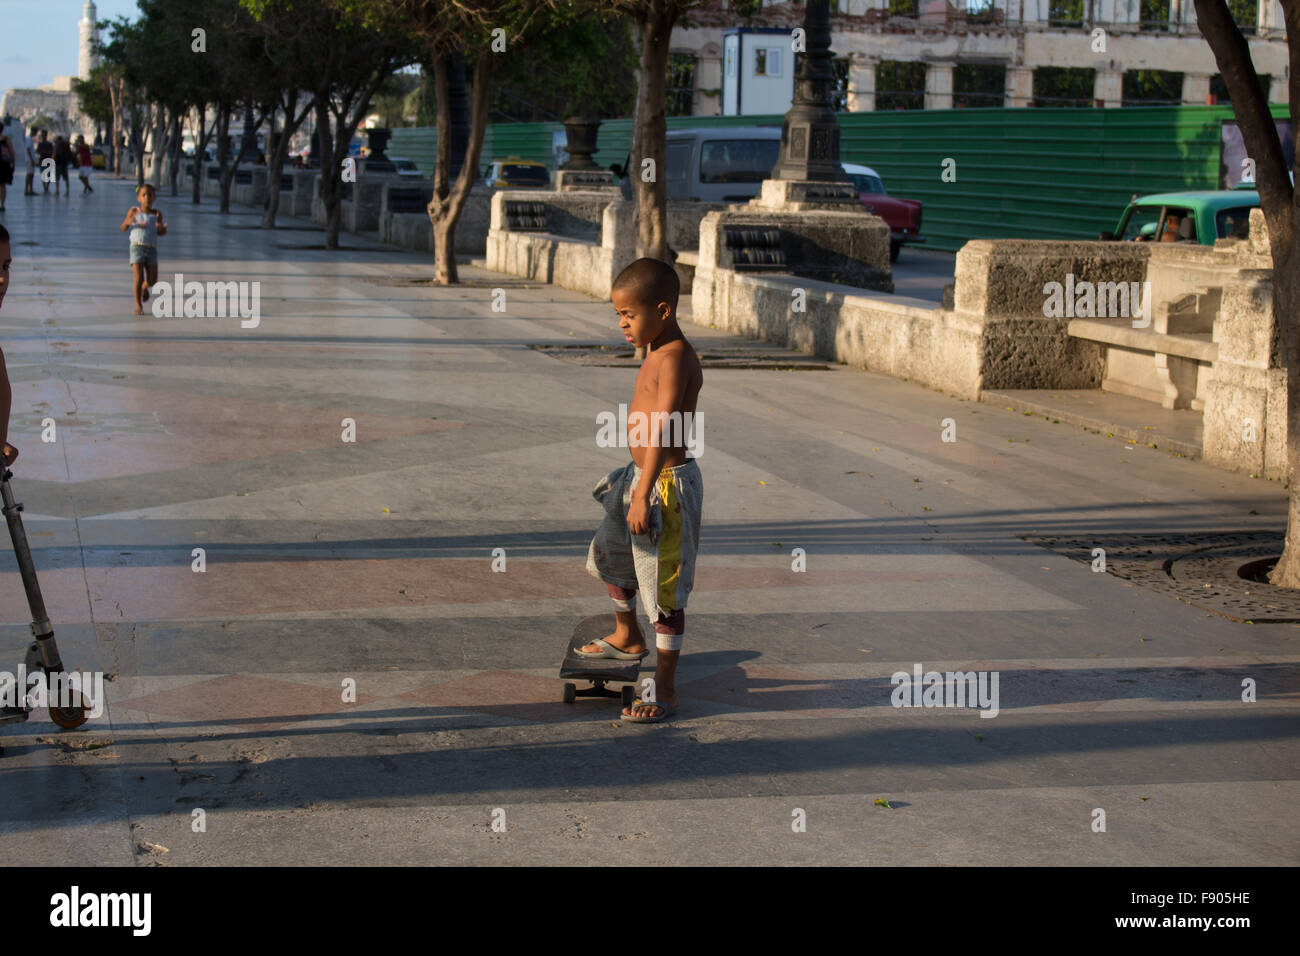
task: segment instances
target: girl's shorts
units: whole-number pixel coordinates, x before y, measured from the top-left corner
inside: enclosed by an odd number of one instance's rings
[[[130,264],[140,264],[156,266],[158,261],[156,247],[140,244],[130,244]]]

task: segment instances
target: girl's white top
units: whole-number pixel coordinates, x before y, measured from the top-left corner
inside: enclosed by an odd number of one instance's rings
[[[135,223],[129,233],[130,243],[136,245],[155,246],[157,237],[157,224],[159,214],[155,211],[150,213],[138,212],[135,219]]]

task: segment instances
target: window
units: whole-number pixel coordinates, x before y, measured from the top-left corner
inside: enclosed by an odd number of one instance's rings
[[[665,113],[670,116],[686,116],[693,115],[695,84],[696,56],[689,54],[670,54],[667,65]]]
[[[1122,106],[1178,105],[1182,104],[1182,92],[1183,74],[1179,72],[1155,70],[1129,70],[1124,73],[1122,85]]]
[[[848,86],[850,62],[848,57],[832,57],[832,67],[835,79],[832,91],[832,101],[831,108],[838,113],[847,110]]]
[[[877,65],[876,110],[924,109],[924,98],[926,67],[922,62],[882,61]]]
[[[853,180],[856,190],[859,194],[866,193],[885,195],[886,193],[882,180],[879,177],[867,174],[860,174],[854,173],[849,174]]]
[[[1049,26],[1056,27],[1080,27],[1084,25],[1084,0],[1049,0],[1048,9],[1048,18]]]
[[[889,12],[891,16],[898,16],[916,18],[919,14],[919,0],[889,0]]]
[[[1117,238],[1126,241],[1148,241],[1154,237],[1156,228],[1161,217],[1162,207],[1158,206],[1138,206],[1133,209],[1126,222],[1123,230]]]
[[[1245,35],[1253,35],[1257,32],[1258,20],[1258,9],[1257,0],[1227,0],[1227,5],[1234,21]]]
[[[531,186],[535,185],[542,186],[549,185],[549,174],[546,168],[541,166],[514,164],[502,164],[499,177],[510,185]]]
[[[760,76],[777,77],[781,75],[781,49],[774,47],[764,48],[760,47],[755,50],[755,75]]]
[[[1221,210],[1215,218],[1217,238],[1237,238],[1244,239],[1249,237],[1249,217],[1252,207],[1237,207],[1229,209]]]
[[[700,179],[701,183],[759,183],[768,178],[779,157],[780,140],[720,140],[706,141],[701,144]]]
[[[1143,31],[1167,31],[1170,27],[1170,6],[1168,0],[1140,0],[1139,21],[1139,29]]]
[[[665,160],[667,168],[666,177],[669,183],[686,181],[688,177],[690,156],[692,145],[688,142],[679,143],[669,142],[666,146],[666,155]]]
[[[1004,106],[1005,88],[1005,67],[1000,65],[989,65],[958,64],[953,70],[953,105],[958,108],[975,107],[1000,107]]]
[[[965,7],[965,20],[968,25],[990,25],[996,22],[996,10],[993,0],[966,0]]]
[[[1231,102],[1231,97],[1221,74],[1216,73],[1210,77],[1210,87],[1209,91],[1216,104],[1228,106]],[[1259,79],[1263,93],[1268,97],[1271,87],[1271,76],[1267,74],[1259,74]]]
[[[1033,105],[1037,107],[1091,107],[1095,101],[1095,70],[1091,68],[1061,67],[1037,67],[1033,75]]]

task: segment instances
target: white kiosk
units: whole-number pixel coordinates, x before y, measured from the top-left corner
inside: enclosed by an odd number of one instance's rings
[[[734,28],[723,31],[722,78],[722,116],[784,114],[792,106],[794,87],[794,60],[791,31],[779,28]]]

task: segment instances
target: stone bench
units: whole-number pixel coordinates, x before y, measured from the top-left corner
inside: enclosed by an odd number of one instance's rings
[[[1210,331],[1172,333],[1133,328],[1129,319],[1073,319],[1067,326],[1069,336],[1099,344],[1102,348],[1103,374],[1101,384],[1103,390],[1155,402],[1168,409],[1204,410],[1204,386],[1218,352]]]

